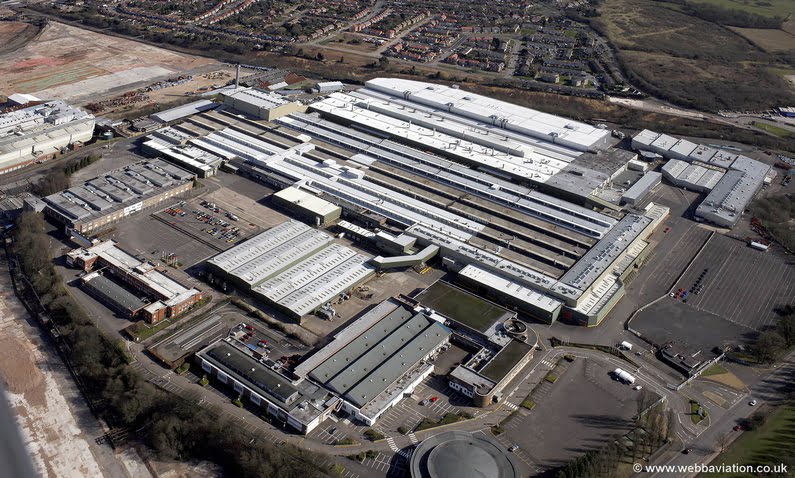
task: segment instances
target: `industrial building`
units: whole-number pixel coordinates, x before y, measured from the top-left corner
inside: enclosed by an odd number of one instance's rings
[[[675,186],[694,191],[700,192],[704,192],[712,190],[724,176],[726,170],[697,161],[690,163],[684,161],[672,159],[665,164],[662,169],[662,173],[667,180]]]
[[[340,404],[340,400],[321,388],[303,379],[294,381],[279,372],[280,367],[276,363],[254,350],[246,346],[232,334],[229,336],[213,343],[196,353],[196,361],[209,376],[232,388],[239,394],[241,399],[245,399],[260,407],[272,419],[303,434],[309,433],[327,418]]]
[[[740,155],[732,164],[731,168],[709,193],[696,210],[696,216],[704,220],[722,227],[734,227],[740,219],[746,208],[763,185],[771,168],[764,164]]]
[[[146,137],[141,146],[142,153],[151,157],[159,157],[182,168],[192,172],[202,179],[215,175],[224,162],[224,158],[188,143],[193,137],[174,128],[167,127],[158,130]]]
[[[516,313],[444,281],[438,281],[412,299],[405,299],[416,304],[415,309],[442,323],[454,332],[451,341],[460,347],[470,352],[469,356],[453,369],[448,376],[448,384],[453,389],[472,399],[475,406],[486,407],[502,398],[501,393],[504,388],[532,359],[535,347],[527,342],[527,326],[516,320]]]
[[[443,325],[393,299],[383,302],[335,335],[332,341],[298,366],[295,371],[298,376],[307,376],[340,396],[343,400],[342,409],[371,427],[381,415],[413,391],[434,369],[433,361],[438,353],[449,343],[451,331]]]
[[[342,210],[340,207],[311,194],[294,187],[289,187],[275,193],[271,197],[274,204],[289,210],[293,214],[310,222],[318,227],[327,225],[332,222],[340,218]]]
[[[117,310],[127,311],[135,317],[139,316],[152,323],[158,322],[164,318],[178,316],[186,311],[203,297],[200,290],[184,286],[157,269],[156,265],[140,260],[118,247],[115,241],[107,240],[86,248],[75,249],[67,254],[66,259],[68,265],[79,268],[87,272],[101,269],[104,274],[111,274],[120,281],[145,294],[152,301],[142,309],[126,294],[109,284],[107,278],[100,276],[92,276],[87,282],[105,300],[112,302]]]
[[[223,93],[224,101],[224,105],[234,110],[251,116],[259,119],[271,121],[279,117],[295,112],[304,110],[303,106],[296,102],[292,102],[275,93],[253,88],[240,88],[227,92]]]
[[[225,279],[295,318],[311,313],[323,307],[334,298],[364,282],[375,274],[375,268],[369,264],[369,258],[347,247],[334,243],[333,238],[324,232],[313,229],[298,221],[288,220],[212,258],[207,263],[210,272]]]
[[[184,118],[217,108],[218,104],[209,100],[200,100],[172,108],[150,115],[150,118],[155,121],[162,123],[169,123],[184,119]]]
[[[309,108],[336,122],[366,131],[371,131],[414,148],[430,151],[435,155],[524,183],[544,186],[546,190],[563,192],[582,201],[594,201],[594,196],[631,158],[605,151],[610,145],[610,132],[586,124],[525,108],[446,86],[401,79],[380,78],[366,81],[365,88],[345,93],[333,93],[323,100],[311,104]]]
[[[337,81],[330,81],[328,82],[318,82],[313,90],[321,94],[343,91],[345,85],[341,82]]]
[[[136,163],[106,173],[81,184],[43,198],[46,203],[45,214],[56,222],[85,235],[93,235],[128,216],[159,205],[188,191],[193,187],[194,174],[159,159],[153,159]]]
[[[645,197],[656,187],[660,184],[662,175],[659,173],[651,171],[646,173],[628,189],[623,194],[621,200],[622,204],[637,205],[642,202]]]
[[[446,478],[450,477],[463,478],[516,478],[523,476],[520,468],[514,456],[506,450],[504,445],[482,433],[478,434],[464,431],[447,431],[424,439],[413,451],[409,464],[411,478]]]
[[[678,140],[673,137],[647,130],[643,130],[632,139],[632,147],[639,150],[651,151],[676,162],[669,161],[663,169],[663,175],[675,185],[698,191],[709,191],[708,197],[696,208],[696,217],[722,227],[732,227],[736,225],[747,206],[765,183],[766,178],[771,172],[771,168],[765,164],[745,156],[703,145],[697,145],[686,140]],[[683,161],[695,163],[686,166]]]
[[[599,196],[600,188],[606,188],[636,160],[637,154],[611,150],[608,131],[438,85],[377,79],[357,91],[333,94],[313,104],[314,114],[298,112],[279,117],[273,125],[264,125],[220,109],[193,116],[152,139],[194,147],[228,161],[227,167],[286,192],[273,195],[273,203],[291,209],[309,223],[331,224],[348,237],[368,242],[383,253],[367,264],[380,271],[421,265],[439,254],[443,267],[457,274],[457,280],[467,287],[549,323],[561,318],[596,326],[623,295],[622,279],[641,263],[651,246],[645,240],[668,211],[652,204],[626,219],[617,206],[621,192],[610,204]],[[270,283],[253,286],[231,276],[229,280],[276,305],[290,287]],[[595,247],[608,259],[589,269],[599,271],[575,282],[569,270],[587,267],[586,254]],[[520,178],[494,163],[497,157],[527,171],[528,175]],[[650,174],[635,189],[654,188],[654,174]],[[306,209],[296,204],[306,199],[319,206]],[[642,193],[630,199],[637,208],[643,201]],[[278,306],[293,316],[298,315],[283,303]],[[631,220],[639,223],[627,229],[619,226]],[[436,108],[443,97],[452,105]],[[420,136],[413,136],[415,127],[425,128]],[[599,204],[601,212],[583,204]],[[503,115],[492,118],[483,111]],[[409,128],[412,136],[399,132]],[[419,126],[432,119],[433,125]],[[354,118],[343,110],[356,112]]]
[[[148,305],[148,303],[116,283],[97,272],[92,272],[81,277],[81,284],[83,288],[110,308],[118,313],[125,318],[130,319],[136,318],[141,311]]]
[[[93,136],[95,124],[94,116],[79,109],[71,106],[62,101],[47,101],[0,114],[0,174],[16,170],[39,160],[47,160],[61,153],[62,148],[89,141]]]
[[[292,186],[311,193],[342,207],[346,214],[355,215],[365,222],[376,216],[416,239],[415,248],[439,247],[443,266],[470,282],[468,286],[497,299],[507,301],[524,312],[548,322],[556,321],[563,307],[571,309],[566,316],[588,325],[597,325],[624,292],[619,280],[609,280],[611,266],[622,264],[622,271],[627,273],[641,261],[648,244],[644,240],[654,228],[631,227],[625,240],[604,248],[617,251],[608,255],[612,262],[600,263],[600,274],[587,276],[598,280],[574,286],[558,280],[596,244],[606,244],[615,239],[611,233],[621,222],[616,218],[557,198],[407,146],[303,113],[297,113],[278,119],[280,123],[308,137],[288,148],[239,131],[222,131],[224,137],[213,141],[212,134],[202,139],[235,156],[238,165],[250,176],[281,188]],[[651,204],[646,214],[630,216],[636,219],[656,214],[656,219],[640,221],[657,226],[667,210]],[[351,149],[348,160],[342,162],[318,150],[332,151],[329,143]]]

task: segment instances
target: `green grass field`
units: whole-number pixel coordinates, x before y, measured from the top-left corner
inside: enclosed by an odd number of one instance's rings
[[[787,405],[776,409],[767,419],[766,423],[758,429],[753,431],[746,431],[712,462],[711,465],[730,464],[756,465],[761,464],[772,465],[788,461],[792,451],[792,445],[795,441],[795,405]],[[705,478],[728,478],[744,476],[739,474],[735,475],[724,473],[720,474],[703,474],[698,476]]]
[[[715,363],[704,371],[701,375],[702,376],[718,375],[728,373],[728,371],[719,364]]]
[[[435,310],[443,315],[474,329],[480,332],[484,332],[507,311],[499,307],[443,282],[437,282],[416,297],[420,303]]]
[[[703,3],[715,5],[728,9],[741,10],[760,15],[770,17],[778,17],[785,18],[789,14],[795,15],[795,3],[791,0],[697,0],[697,3]]]
[[[784,128],[769,124],[761,122],[754,122],[754,127],[767,132],[783,138],[795,138],[795,132]]]

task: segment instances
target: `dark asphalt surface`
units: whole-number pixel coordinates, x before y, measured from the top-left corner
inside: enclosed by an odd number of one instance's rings
[[[0,385],[0,462],[3,468],[0,475],[17,478],[33,478],[39,476],[34,472],[34,468],[28,452],[23,443],[15,418],[5,397],[2,385]]]

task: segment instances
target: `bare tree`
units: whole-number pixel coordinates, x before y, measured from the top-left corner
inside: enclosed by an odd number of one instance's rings
[[[636,398],[637,412],[637,422],[641,423],[642,419],[641,415],[653,404],[654,400],[654,395],[646,390],[647,389],[642,389]]]
[[[677,426],[677,422],[676,411],[672,408],[668,408],[666,415],[666,434],[665,438],[669,439],[673,439],[676,431]]]

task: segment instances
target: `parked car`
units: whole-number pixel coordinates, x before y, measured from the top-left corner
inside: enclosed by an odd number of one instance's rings
[[[509,453],[510,452],[514,452],[519,449],[519,445],[518,444],[514,444],[508,448]]]
[[[431,402],[430,401],[429,399],[425,399],[419,402],[420,407],[421,406],[424,406]]]
[[[758,400],[754,399],[749,402],[750,407],[751,406],[753,406],[757,405],[757,401]]]
[[[430,402],[434,403],[440,399],[436,396],[430,398]]]

